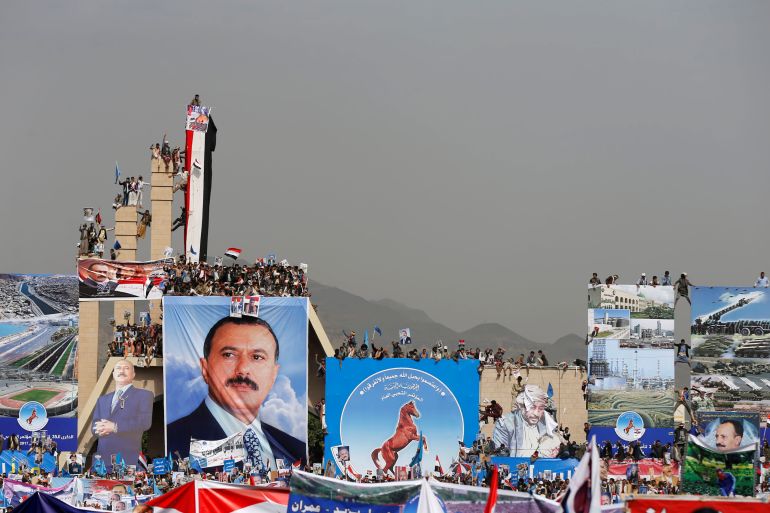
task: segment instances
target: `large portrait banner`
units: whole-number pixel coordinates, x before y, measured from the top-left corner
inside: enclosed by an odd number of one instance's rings
[[[730,450],[714,449],[712,445],[705,442],[697,436],[689,435],[685,462],[682,473],[682,488],[683,492],[699,495],[730,496],[753,496],[755,491],[755,462],[758,443],[748,446]]]
[[[166,438],[167,450],[184,458],[193,450],[200,458],[202,447],[206,447],[206,459],[215,462],[231,459],[230,451],[245,451],[242,465],[256,473],[275,471],[306,460],[307,446],[307,376],[308,298],[265,297],[260,300],[259,316],[231,315],[231,297],[164,297],[164,358]],[[227,454],[216,454],[215,447],[221,447]]]
[[[433,470],[436,457],[447,467],[452,460],[457,458],[461,441],[467,446],[472,445],[478,430],[479,381],[475,361],[469,360],[449,361],[396,359],[374,360],[347,359],[340,362],[330,358],[327,362],[326,400],[328,433],[325,440],[325,460],[336,462],[338,473],[357,475],[381,472],[395,476],[396,467],[419,467],[427,473]]]

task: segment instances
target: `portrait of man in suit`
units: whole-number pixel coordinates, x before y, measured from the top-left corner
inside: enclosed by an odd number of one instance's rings
[[[99,439],[96,453],[100,455],[103,461],[108,462],[112,461],[111,455],[120,453],[124,459],[128,460],[136,457],[140,451],[142,434],[151,427],[152,419],[152,413],[154,396],[152,392],[133,386],[135,371],[133,364],[127,360],[119,360],[115,365],[113,371],[113,379],[115,383],[115,391],[98,398],[94,411],[92,430]]]
[[[273,329],[268,322],[261,318],[248,316],[234,317],[227,316],[218,320],[209,330],[203,345],[203,357],[199,360],[202,377],[209,390],[204,400],[188,415],[178,419],[167,426],[168,451],[179,451],[182,458],[188,455],[191,439],[212,441],[220,440],[237,433],[242,433],[248,461],[256,471],[278,470],[276,460],[280,459],[289,464],[306,459],[306,447],[304,442],[277,428],[260,421],[258,417],[262,405],[274,384],[279,370],[280,343]]]

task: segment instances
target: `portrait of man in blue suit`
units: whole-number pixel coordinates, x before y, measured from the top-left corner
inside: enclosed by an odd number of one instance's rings
[[[199,360],[202,377],[208,387],[208,393],[204,400],[188,415],[178,419],[167,426],[168,451],[178,451],[182,458],[189,454],[191,440],[220,440],[238,433],[243,433],[243,440],[247,455],[246,460],[254,469],[264,472],[278,469],[276,460],[280,459],[289,464],[306,459],[306,446],[304,442],[277,428],[260,421],[258,417],[260,409],[274,384],[279,370],[278,358],[280,350],[278,339],[269,323],[263,319],[249,316],[237,317],[227,316],[217,321],[209,330],[203,346],[203,357]]]
[[[127,360],[119,360],[115,365],[113,371],[113,379],[115,383],[115,391],[98,398],[94,411],[92,431],[99,438],[96,453],[100,455],[105,462],[112,462],[111,455],[120,454],[127,460],[132,460],[137,457],[141,449],[141,439],[144,432],[150,428],[152,421],[152,413],[154,396],[152,392],[133,386],[135,371],[133,364]]]

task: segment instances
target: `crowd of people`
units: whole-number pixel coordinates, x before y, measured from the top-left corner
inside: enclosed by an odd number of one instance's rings
[[[122,187],[122,193],[117,194],[113,202],[113,209],[117,210],[122,207],[130,206],[134,206],[139,208],[143,208],[144,190],[147,184],[141,175],[137,177],[130,176],[123,180],[116,179],[116,183]]]
[[[660,279],[657,275],[653,275],[651,279],[648,279],[646,273],[641,273],[640,277],[635,282],[636,285],[641,286],[670,286],[674,285],[671,276],[670,271],[665,271]],[[620,284],[620,280],[619,275],[615,274],[609,275],[603,282],[599,277],[598,273],[592,273],[592,276],[589,281],[589,285],[598,286],[603,284],[609,286]],[[682,274],[686,277],[686,272]]]
[[[92,208],[85,208],[83,217],[84,223],[80,224],[79,231],[80,233],[78,246],[78,256],[84,257],[87,256],[98,256],[103,259],[105,248],[105,243],[108,237],[108,232],[114,231],[114,227],[108,228],[102,225],[101,212],[94,213]]]
[[[531,350],[526,357],[524,352],[515,357],[506,357],[506,350],[500,346],[496,349],[466,348],[464,341],[459,342],[456,350],[452,350],[441,342],[437,342],[429,349],[425,347],[421,349],[413,348],[409,349],[399,341],[393,340],[388,344],[376,345],[373,339],[359,345],[356,339],[356,331],[347,334],[338,348],[335,348],[334,358],[342,361],[348,358],[364,359],[371,358],[377,360],[388,358],[407,358],[416,361],[430,359],[435,361],[452,360],[456,362],[460,360],[478,360],[478,372],[480,377],[486,368],[494,368],[498,379],[507,377],[511,379],[522,370],[540,367],[552,367],[564,369],[570,366],[578,367],[583,373],[587,367],[584,359],[576,359],[571,362],[561,361],[555,364],[550,362],[543,350]],[[325,362],[316,358],[316,362],[318,366],[317,375],[322,376],[325,371]]]
[[[128,323],[121,325],[116,325],[113,331],[113,339],[109,346],[109,356],[116,357],[141,357],[140,361],[144,362],[145,366],[149,366],[154,358],[161,358],[163,350],[162,324],[157,323],[135,324]]]
[[[693,286],[688,277],[687,273],[681,273],[679,278],[674,282],[669,271],[665,271],[659,279],[658,275],[654,275],[650,278],[647,277],[647,273],[643,273],[635,280],[634,284],[638,286],[674,286],[677,295],[677,299],[684,298],[689,302],[689,287]],[[588,284],[594,287],[603,285],[610,286],[615,285],[620,283],[619,275],[615,274],[609,275],[603,282],[597,273],[593,272]],[[753,283],[753,287],[758,288],[766,288],[770,287],[770,280],[763,270]]]
[[[689,296],[689,288],[694,285],[689,281],[687,273],[681,273],[679,278],[672,282],[671,272],[665,270],[661,278],[654,274],[649,280],[647,274],[643,273],[636,279],[634,283],[637,287],[646,286],[650,286],[654,287],[661,286],[673,286],[676,294],[676,302],[681,298],[686,299],[688,303],[691,303]],[[599,277],[598,273],[593,273],[588,283],[591,287],[597,287],[602,285],[609,286],[620,284],[620,277],[616,274],[609,275],[603,282]]]
[[[293,266],[285,261],[278,262],[274,260],[260,259],[253,265],[239,265],[225,266],[218,262],[213,265],[203,262],[187,262],[182,255],[176,262],[164,266],[165,279],[161,285],[164,289],[164,295],[190,296],[287,296],[309,297],[307,273],[307,267],[303,264]]]

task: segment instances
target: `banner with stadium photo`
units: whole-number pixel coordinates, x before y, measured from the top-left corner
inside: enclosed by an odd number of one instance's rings
[[[340,362],[330,357],[327,361],[326,388],[326,415],[328,431],[325,441],[325,461],[337,461],[330,449],[334,447],[348,447],[349,460],[347,465],[362,476],[370,469],[375,475],[378,470],[395,476],[395,466],[414,467],[422,462],[423,474],[429,473],[437,456],[447,464],[457,457],[461,441],[470,448],[478,432],[479,384],[476,362],[471,360],[414,361],[407,359],[346,359]]]
[[[163,295],[166,277],[163,266],[169,261],[161,260],[144,262],[124,261],[115,261],[96,258],[78,259],[79,298],[84,301],[103,300],[160,299]]]
[[[767,400],[770,396],[770,384],[766,370],[767,360],[770,356],[770,289],[746,287],[690,287],[690,297],[692,302],[691,317],[691,385],[700,392],[693,400],[705,401],[704,409],[731,411],[744,411],[767,412]]]
[[[0,274],[0,292],[3,298],[3,307],[0,313],[0,366],[3,370],[4,387],[0,391],[0,431],[5,439],[0,451],[0,460],[7,468],[23,466],[51,470],[56,466],[53,451],[73,451],[77,449],[77,423],[76,419],[78,383],[75,367],[78,351],[78,313],[77,278],[72,275],[44,275]]]
[[[682,490],[687,493],[699,495],[724,496],[737,496],[752,497],[755,492],[755,479],[756,475],[755,464],[758,447],[758,443],[733,449],[715,450],[697,436],[689,435],[685,462],[682,473]]]
[[[163,299],[164,324],[166,415],[166,442],[168,453],[178,451],[182,458],[189,455],[192,440],[215,442],[242,433],[247,463],[256,471],[278,470],[278,459],[287,468],[299,461],[306,462],[307,444],[307,377],[308,299],[296,297],[260,297],[259,317],[247,316],[234,317],[230,315],[230,297],[192,297],[170,296]],[[184,394],[175,393],[184,389]]]

